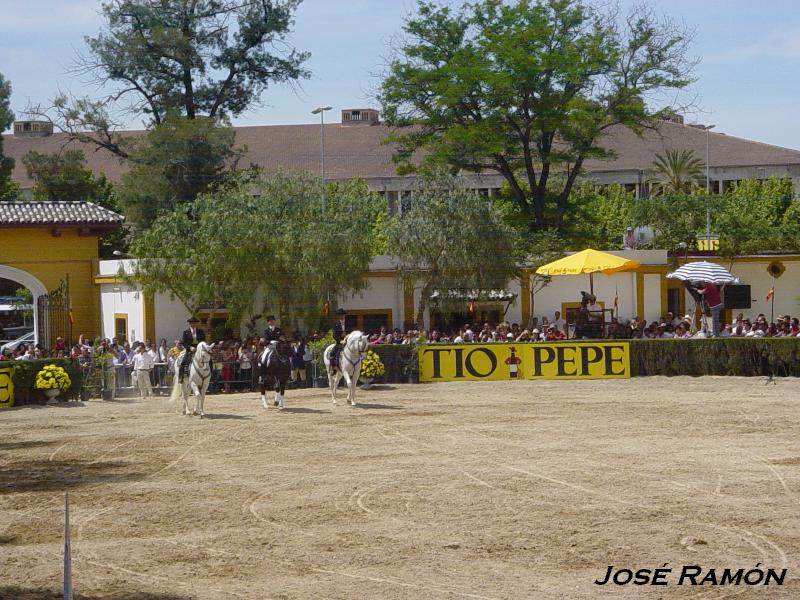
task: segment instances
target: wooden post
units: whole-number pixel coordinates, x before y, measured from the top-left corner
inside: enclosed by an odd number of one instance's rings
[[[70,533],[69,508],[68,491],[65,495],[65,518],[64,541],[64,559],[63,600],[73,600],[71,570],[71,556]]]

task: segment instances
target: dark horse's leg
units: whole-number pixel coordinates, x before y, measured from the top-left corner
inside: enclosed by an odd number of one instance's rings
[[[266,409],[268,405],[265,394],[267,386],[267,376],[263,367],[261,367],[260,372],[261,375],[260,380],[260,390],[262,406]]]

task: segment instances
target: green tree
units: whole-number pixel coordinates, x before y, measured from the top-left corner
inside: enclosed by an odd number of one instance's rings
[[[113,0],[101,5],[106,27],[97,37],[86,37],[88,52],[75,66],[76,71],[92,78],[110,94],[103,99],[75,98],[60,93],[50,109],[34,108],[31,112],[49,115],[71,138],[96,145],[130,161],[132,173],[125,179],[121,195],[135,225],[149,226],[158,208],[170,209],[177,202],[192,201],[196,194],[207,190],[232,163],[234,136],[230,129],[216,129],[256,105],[270,84],[292,82],[310,76],[303,66],[309,55],[294,49],[289,38],[299,0],[242,1],[238,0]],[[118,132],[125,120],[142,119],[152,134],[144,140]]]
[[[24,155],[22,160],[27,170],[28,177],[34,180],[33,196],[37,201],[95,201],[96,197],[102,193],[107,183],[104,176],[96,178],[90,170],[86,168],[85,154],[80,150],[66,150],[60,153],[48,154],[31,151]]]
[[[650,227],[654,232],[654,238],[651,245],[656,248],[666,249],[674,254],[680,254],[697,248],[697,235],[706,228],[706,207],[716,205],[717,198],[675,193],[638,200],[634,204],[634,218],[637,225]]]
[[[56,154],[46,154],[30,151],[22,159],[29,177],[34,180],[33,194],[35,199],[41,201],[83,201],[92,202],[102,207],[115,212],[121,212],[113,184],[103,175],[96,176],[87,167],[84,153],[80,150],[66,150]],[[127,230],[123,227],[103,235],[99,241],[99,258],[111,259],[115,250],[125,252],[127,248]]]
[[[0,200],[8,199],[12,199],[17,196],[18,187],[11,178],[11,176],[15,163],[14,159],[10,157],[6,157],[3,152],[3,139],[1,134],[0,137]],[[14,121],[14,114],[10,107],[11,85],[0,73],[0,134],[6,130]]]
[[[719,251],[722,255],[730,257],[767,251],[794,251],[798,249],[796,242],[797,238],[786,225],[786,217],[794,195],[793,185],[790,179],[772,178],[762,182],[752,179],[740,181],[732,190],[725,193],[715,204],[712,214],[714,232],[719,235]]]
[[[27,320],[33,318],[33,294],[29,289],[22,287],[24,288],[17,288],[14,294],[15,298],[12,304],[17,312],[21,314],[23,318],[23,325],[27,325]]]
[[[666,150],[665,155],[656,154],[656,159],[652,166],[658,177],[656,181],[655,192],[660,194],[671,193],[691,193],[699,187],[702,179],[705,163],[694,155],[693,151],[687,150]]]
[[[706,229],[706,215],[709,210],[711,231],[719,240],[719,254],[734,259],[738,255],[777,251],[797,251],[800,247],[800,237],[796,233],[800,220],[800,205],[794,199],[792,180],[773,178],[762,182],[753,179],[741,181],[724,194],[705,195],[669,194],[636,201],[634,205],[634,219],[637,224],[651,226],[656,234],[652,244],[656,248],[664,248],[678,254],[696,249],[698,237],[704,236]]]
[[[609,250],[618,249],[622,247],[625,230],[629,227],[635,226],[634,205],[636,201],[634,193],[626,191],[622,185],[616,184],[599,189],[589,183],[582,183],[573,188],[570,202],[575,207],[567,229],[567,238],[576,250],[589,247],[594,249]]]
[[[150,229],[137,232],[130,252],[140,260],[136,278],[147,292],[170,292],[193,314],[201,304],[224,305],[230,312],[230,324],[235,327],[243,318],[267,311],[279,314],[286,327],[301,321],[317,324],[324,301],[364,288],[362,276],[369,266],[374,223],[378,213],[385,208],[378,196],[369,192],[363,181],[354,180],[329,186],[323,209],[321,180],[308,174],[280,174],[268,177],[250,171],[232,176],[216,191],[199,194],[193,202],[158,216]]]
[[[240,154],[233,149],[235,134],[233,128],[217,126],[212,119],[175,117],[169,117],[149,131],[145,137],[129,144],[128,155],[130,168],[123,176],[118,189],[121,204],[131,225],[145,228],[151,224],[160,211],[170,211],[180,204],[190,202],[200,193],[208,191],[221,181],[228,170],[236,165]]]
[[[407,169],[420,160],[424,165],[444,164],[455,170],[498,171],[507,181],[513,198],[531,230],[562,229],[568,216],[570,192],[587,159],[611,157],[602,144],[603,133],[620,124],[637,130],[654,125],[676,108],[670,105],[653,111],[646,102],[670,90],[679,90],[689,84],[693,62],[686,58],[688,35],[667,19],[658,20],[648,9],[637,8],[620,23],[600,9],[579,0],[520,0],[509,4],[500,0],[482,0],[463,5],[460,11],[420,0],[417,12],[405,22],[406,37],[381,86],[379,96],[386,122],[400,128],[389,137],[398,147],[396,160]],[[559,189],[550,189],[551,178],[558,173],[564,177]]]
[[[386,229],[388,252],[399,259],[402,278],[422,287],[416,319],[420,324],[434,291],[504,288],[511,279],[519,276],[516,235],[514,229],[503,220],[501,212],[476,192],[462,188],[455,179],[437,177],[423,181],[420,189],[415,192],[410,209],[388,223]]]

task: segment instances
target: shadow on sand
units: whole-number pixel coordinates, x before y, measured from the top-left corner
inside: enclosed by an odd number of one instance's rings
[[[235,415],[230,414],[212,413],[206,413],[203,417],[203,419],[216,420],[250,420],[254,417],[249,416]]]
[[[0,465],[0,494],[41,491],[60,491],[90,484],[135,481],[143,478],[142,474],[129,472],[130,464],[122,462],[98,462],[90,464],[77,461],[49,461],[45,459],[16,461],[10,465]],[[0,593],[0,598],[7,598]]]
[[[300,407],[285,407],[281,412],[300,414],[308,413],[313,414],[330,414],[331,410],[322,410]]]

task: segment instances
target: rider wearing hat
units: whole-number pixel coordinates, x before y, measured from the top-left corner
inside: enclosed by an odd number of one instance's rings
[[[264,342],[266,346],[266,355],[263,364],[268,364],[271,355],[275,348],[277,341],[283,337],[283,333],[280,328],[276,324],[276,320],[274,315],[270,315],[266,317],[267,323],[267,327],[264,332]]]
[[[329,356],[331,366],[339,366],[339,358],[342,348],[341,342],[344,338],[346,334],[346,310],[340,307],[337,311],[337,321],[333,324],[332,333],[335,343]]]
[[[197,328],[200,320],[195,317],[191,317],[187,321],[189,328],[183,331],[182,338],[183,345],[185,349],[185,354],[180,366],[178,374],[179,381],[182,382],[184,376],[188,373],[189,367],[193,358],[193,354],[198,343],[205,340],[205,336],[204,331]]]

